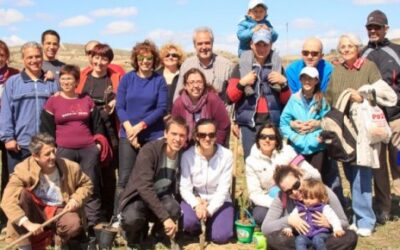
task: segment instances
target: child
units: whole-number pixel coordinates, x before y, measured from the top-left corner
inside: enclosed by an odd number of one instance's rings
[[[242,51],[250,49],[250,42],[252,38],[253,33],[261,29],[266,29],[271,31],[272,35],[272,42],[276,41],[278,37],[278,33],[273,30],[273,26],[271,24],[267,19],[267,7],[263,1],[264,0],[249,0],[248,12],[244,19],[239,22],[238,27],[237,36],[239,40],[239,49],[238,54],[241,55]]]
[[[307,249],[311,244],[315,250],[326,249],[325,240],[329,237],[330,229],[317,225],[314,221],[313,215],[318,212],[324,215],[333,229],[333,235],[336,237],[342,237],[346,232],[343,230],[339,219],[332,208],[328,204],[328,196],[325,185],[320,180],[314,179],[307,179],[302,181],[301,188],[302,202],[296,202],[296,207],[291,214],[298,214],[305,213],[302,217],[307,223],[309,227],[307,234],[304,235],[300,234],[295,238],[296,250]],[[288,236],[292,236],[293,234],[291,227],[283,229],[283,233]]]

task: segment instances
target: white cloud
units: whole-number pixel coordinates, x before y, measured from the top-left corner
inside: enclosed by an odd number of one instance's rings
[[[18,1],[14,1],[14,2],[17,6],[22,7],[32,6],[34,5],[34,1],[32,0],[16,0]]]
[[[116,21],[108,24],[105,29],[102,33],[104,35],[118,35],[133,32],[135,31],[135,27],[134,23],[126,21]]]
[[[22,13],[15,9],[0,9],[0,26],[6,26],[11,24],[14,23],[22,21],[24,19],[24,15]]]
[[[356,5],[372,5],[385,4],[400,3],[400,0],[353,0],[353,3]]]
[[[236,36],[236,34],[230,34],[228,35],[215,37],[215,41],[213,46],[214,50],[220,50],[229,52],[235,55],[237,55],[238,49],[238,40]]]
[[[2,40],[4,40],[7,44],[9,46],[16,46],[24,44],[26,42],[25,40],[21,38],[16,35],[12,35],[9,37],[3,37]]]
[[[148,33],[147,37],[152,40],[171,40],[176,36],[174,32],[170,30],[161,29],[157,29]]]
[[[97,9],[91,12],[91,15],[95,17],[104,17],[108,16],[119,17],[124,17],[133,16],[138,14],[138,11],[136,7],[130,6],[132,7],[118,7],[110,9],[103,8],[99,9]]]
[[[50,21],[54,20],[54,16],[51,15],[47,13],[41,12],[37,12],[39,13],[35,13],[35,17],[40,20],[45,21]]]
[[[306,29],[310,29],[315,27],[316,25],[315,21],[313,19],[309,18],[297,18],[299,19],[295,19],[289,23],[289,29],[291,28]]]
[[[92,19],[88,17],[83,15],[78,15],[80,16],[77,16],[66,19],[59,23],[59,26],[62,27],[74,27],[87,25],[93,22],[93,20]]]

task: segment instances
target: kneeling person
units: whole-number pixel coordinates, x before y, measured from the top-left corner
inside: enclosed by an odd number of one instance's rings
[[[55,238],[61,240],[55,243],[64,244],[70,239],[79,235],[82,231],[82,226],[79,215],[77,211],[82,205],[87,197],[91,195],[93,187],[90,180],[80,169],[77,163],[61,158],[56,158],[55,153],[55,143],[53,138],[47,134],[40,134],[33,136],[29,145],[29,149],[32,155],[16,166],[14,173],[10,176],[10,180],[5,189],[2,201],[1,206],[8,218],[7,235],[10,240],[14,240],[28,232],[33,232],[33,236],[19,243],[18,247],[21,249],[45,249],[46,243],[52,240],[50,237],[55,233],[58,237]],[[41,229],[40,224],[65,210],[69,211],[55,222],[55,227]]]
[[[149,221],[155,221],[155,227],[163,226],[165,234],[172,239],[177,231],[176,221],[181,215],[180,206],[174,196],[177,192],[177,182],[179,171],[180,152],[186,141],[188,130],[186,123],[182,118],[178,118],[172,117],[166,124],[163,139],[148,142],[140,151],[126,186],[120,198],[121,226],[126,233],[129,248],[139,244],[147,232],[147,226]]]

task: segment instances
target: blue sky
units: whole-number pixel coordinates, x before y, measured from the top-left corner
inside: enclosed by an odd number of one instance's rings
[[[48,0],[0,0],[0,38],[6,41],[10,45],[18,45],[24,42],[34,40],[39,41],[41,32],[49,28],[57,30],[60,34],[62,42],[83,44],[92,39],[108,43],[114,48],[130,49],[136,42],[149,38],[161,46],[164,42],[171,41],[181,44],[188,51],[194,51],[191,39],[193,29],[200,26],[208,26],[213,29],[215,36],[215,48],[237,53],[237,43],[236,32],[237,24],[247,11],[248,0],[91,0],[70,1]],[[353,32],[359,35],[363,41],[367,42],[367,35],[364,27],[367,15],[376,8],[385,12],[388,17],[390,27],[388,36],[392,38],[400,38],[400,0],[265,0],[268,7],[269,20],[279,34],[279,39],[274,46],[282,54],[299,54],[303,40],[310,36],[317,36],[323,40],[326,52],[335,47],[340,34],[347,32]]]

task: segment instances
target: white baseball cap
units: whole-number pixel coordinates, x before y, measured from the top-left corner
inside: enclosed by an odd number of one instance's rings
[[[303,68],[300,73],[300,77],[305,74],[311,77],[311,78],[315,78],[319,80],[319,74],[318,70],[314,67],[311,67],[307,66]]]
[[[248,9],[252,9],[256,7],[258,5],[262,5],[266,10],[267,8],[267,7],[263,0],[250,0],[248,5]]]

